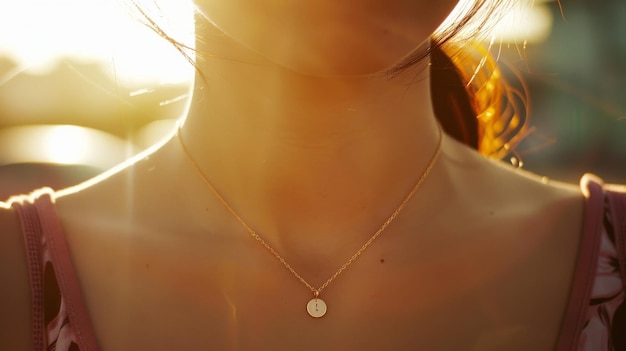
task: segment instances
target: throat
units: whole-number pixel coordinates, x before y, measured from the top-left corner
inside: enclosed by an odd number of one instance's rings
[[[219,172],[205,173],[204,169],[211,169],[198,163],[185,143],[183,135],[179,134],[181,142],[189,159],[202,176],[214,196],[226,210],[224,214],[231,222],[240,222],[242,231],[259,237],[288,262],[295,263],[306,272],[332,274],[357,252],[364,250],[369,240],[381,234],[411,200],[434,166],[441,146],[442,134],[435,134],[434,140],[424,136],[422,147],[394,149],[397,143],[376,142],[371,145],[349,143],[340,148],[325,148],[302,151],[299,159],[294,151],[286,152],[288,148],[276,149],[270,152],[262,147],[255,149],[243,147],[227,152],[207,156],[216,158],[211,162]],[[250,153],[239,153],[244,150]]]
[[[427,79],[413,82],[414,72],[407,78],[332,79],[304,77],[254,66],[239,66],[236,72],[224,62],[215,61],[223,70],[210,70],[212,86],[221,87],[209,94],[196,87],[187,119],[180,133],[192,162],[219,196],[213,196],[206,189],[204,194],[225,203],[224,220],[237,224],[238,218],[246,225],[238,227],[243,233],[253,230],[278,251],[294,257],[307,256],[319,262],[332,253],[349,253],[348,257],[366,241],[386,222],[415,186],[426,168],[430,165],[441,139],[431,105]]]

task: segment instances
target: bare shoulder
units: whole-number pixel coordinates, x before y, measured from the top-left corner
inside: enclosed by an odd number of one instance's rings
[[[445,166],[450,174],[460,175],[452,178],[455,189],[462,196],[467,196],[476,199],[481,199],[481,203],[497,207],[501,210],[513,210],[517,212],[533,213],[538,218],[548,218],[556,213],[550,212],[536,213],[549,207],[556,207],[564,210],[569,209],[571,216],[577,212],[582,216],[583,196],[579,186],[575,184],[564,183],[509,165],[502,161],[486,158],[471,150],[451,140],[444,156]]]
[[[27,263],[24,243],[17,215],[14,210],[0,206],[0,337],[0,345],[8,350],[28,350],[32,349],[30,337],[31,322],[30,317],[30,291],[28,277]]]
[[[473,245],[477,248],[468,254],[467,267],[474,261],[485,262],[481,269],[476,269],[476,275],[489,270],[498,271],[484,289],[485,296],[491,296],[493,310],[502,313],[502,318],[519,317],[518,325],[526,325],[533,340],[543,340],[544,345],[553,344],[559,332],[570,294],[579,250],[584,212],[584,197],[578,185],[558,182],[509,165],[501,161],[488,159],[465,147],[451,142],[441,158],[449,186],[444,209],[448,212],[446,218],[456,218],[445,222],[450,233],[463,233],[463,248],[469,250]]]
[[[524,170],[515,168],[501,161],[488,159],[464,147],[452,143],[443,160],[452,184],[451,190],[458,205],[455,211],[467,213],[464,223],[474,223],[479,233],[494,232],[498,238],[503,237],[518,246],[523,245],[531,245],[533,259],[541,266],[560,267],[554,274],[563,277],[569,277],[573,270],[582,232],[582,223],[584,215],[584,197],[579,185],[559,182]]]

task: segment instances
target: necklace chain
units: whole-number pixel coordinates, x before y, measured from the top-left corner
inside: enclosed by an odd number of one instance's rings
[[[297,279],[312,291],[316,299],[325,288],[343,272],[366,250],[393,221],[404,208],[430,173],[437,160],[441,150],[443,134],[439,127],[439,139],[437,147],[430,160],[423,172],[412,189],[396,209],[372,236],[362,245],[358,251],[354,254],[329,278],[318,288],[316,288],[306,281],[286,260],[245,222],[226,201],[220,193],[215,188],[202,171],[191,155],[184,142],[179,128],[177,136],[186,157],[196,172],[211,191],[238,222],[248,231],[250,235],[262,245],[278,259]]]

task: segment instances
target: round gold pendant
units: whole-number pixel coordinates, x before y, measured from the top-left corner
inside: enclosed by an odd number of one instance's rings
[[[326,303],[322,300],[316,297],[310,300],[307,305],[307,311],[309,315],[315,318],[319,318],[324,316],[325,315],[327,311],[327,307]]]

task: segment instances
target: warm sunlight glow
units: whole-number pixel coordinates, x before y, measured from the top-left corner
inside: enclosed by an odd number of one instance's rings
[[[494,24],[488,33],[483,32],[485,40],[497,42],[507,42],[536,43],[544,41],[551,31],[553,20],[552,15],[547,4],[550,0],[521,0],[516,3],[512,9],[507,12],[500,22]],[[474,0],[461,0],[455,9],[447,19],[446,19],[439,29],[446,28],[459,19],[468,12]],[[466,41],[468,37],[473,37],[476,26],[467,25],[462,33],[457,37],[461,42]]]
[[[72,126],[56,126],[49,129],[44,138],[43,143],[45,146],[43,151],[45,155],[44,157],[54,163],[63,164],[79,164],[85,161],[90,152],[88,136],[80,127]]]
[[[518,42],[539,43],[546,40],[551,31],[553,23],[553,15],[545,2],[536,2],[533,6],[529,7],[522,5],[518,5],[514,10],[509,12],[499,24],[494,29],[494,35],[497,40],[501,40],[507,42]]]
[[[190,79],[192,68],[170,45],[137,21],[122,4],[126,0],[2,0],[0,4],[0,56],[6,56],[17,61],[22,70],[38,73],[45,73],[56,65],[61,59],[68,58],[79,61],[97,61],[107,67],[117,80],[171,82],[178,82]],[[188,42],[192,32],[191,5],[189,0],[178,0],[174,11],[168,7],[167,15],[171,22],[177,25],[171,25],[172,35]]]
[[[101,169],[107,169],[123,161],[133,154],[134,150],[128,146],[129,144],[107,133],[89,128],[66,125],[40,125],[36,126],[27,126],[13,127],[0,130],[0,164],[39,163],[69,164],[86,165]]]
[[[98,61],[121,83],[143,83],[147,82],[172,83],[191,80],[193,70],[191,65],[167,42],[141,24],[131,13],[131,0],[1,0],[0,5],[0,56],[6,56],[18,62],[19,70],[45,74],[61,60],[67,58],[79,61]],[[497,26],[495,31],[496,41],[536,42],[544,39],[550,31],[552,18],[543,1],[523,0],[519,6],[508,14],[502,24]],[[137,0],[175,39],[192,44],[193,20],[191,0],[158,0],[159,11],[154,11],[155,5],[153,0]],[[446,24],[464,12],[473,0],[461,0]]]

